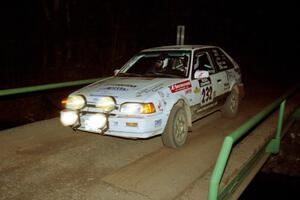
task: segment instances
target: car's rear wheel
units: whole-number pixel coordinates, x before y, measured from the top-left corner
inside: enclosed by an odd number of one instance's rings
[[[171,111],[164,133],[162,135],[162,140],[164,145],[171,148],[178,148],[184,145],[187,139],[188,131],[188,124],[187,115],[183,105],[180,104],[176,104]]]
[[[223,116],[228,117],[235,117],[237,115],[239,107],[239,94],[238,89],[234,88],[233,88],[229,96],[227,97],[226,101],[221,110]]]

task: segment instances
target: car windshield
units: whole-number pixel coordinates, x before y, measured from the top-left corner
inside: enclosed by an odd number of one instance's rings
[[[122,68],[118,74],[118,76],[138,76],[161,77],[167,77],[171,78],[188,77],[188,68],[190,61],[190,57],[191,53],[187,51],[161,51],[159,52],[143,52],[134,57]]]

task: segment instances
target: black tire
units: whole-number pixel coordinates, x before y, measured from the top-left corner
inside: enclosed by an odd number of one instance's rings
[[[239,94],[237,89],[233,88],[230,94],[227,98],[226,101],[221,110],[223,116],[231,118],[236,116],[238,112],[239,106]]]
[[[188,131],[188,123],[186,111],[184,109],[182,105],[180,105],[176,104],[171,111],[165,130],[161,137],[162,137],[162,141],[165,146],[168,147],[177,149],[178,148],[184,145],[187,139]]]

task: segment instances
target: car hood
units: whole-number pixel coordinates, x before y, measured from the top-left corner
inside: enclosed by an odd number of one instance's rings
[[[140,77],[110,77],[98,81],[79,90],[72,94],[77,94],[84,95],[88,102],[89,103],[95,103],[99,97],[104,96],[112,96],[116,99],[119,104],[125,101],[143,101],[150,97],[154,93],[165,88],[170,91],[169,87],[183,80],[182,79],[166,78],[141,77]]]

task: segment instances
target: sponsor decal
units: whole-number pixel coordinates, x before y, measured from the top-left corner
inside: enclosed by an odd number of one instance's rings
[[[146,94],[150,92],[156,92],[163,88],[163,84],[159,84],[157,85],[156,85],[151,88],[147,88],[143,90],[139,91],[136,93],[136,97],[143,96],[141,95]]]
[[[191,88],[185,91],[185,95],[190,94],[192,93],[192,89]]]
[[[204,82],[202,83],[207,82],[210,80],[207,78],[203,78],[199,80],[201,81],[199,82]]]
[[[200,89],[197,87],[195,87],[194,92],[195,94],[200,92]]]
[[[158,92],[158,93],[161,98],[165,98],[163,97],[165,96],[163,92],[159,91]]]
[[[128,91],[128,88],[115,86],[109,86],[105,87],[102,87],[97,91],[106,90],[121,91]]]
[[[117,84],[111,84],[105,85],[99,88],[98,91],[105,90],[121,91],[127,91],[131,88],[133,89],[137,87],[137,85],[129,84],[121,84],[115,83]]]
[[[211,79],[209,78],[203,78],[199,80],[199,83],[200,87],[207,86],[205,85],[210,85],[211,83]]]
[[[159,102],[157,106],[157,107],[159,111],[163,111],[163,108],[160,102]]]
[[[100,97],[104,95],[100,94],[91,94],[88,96],[93,97]],[[95,99],[95,100],[99,100],[97,99],[99,98]],[[94,99],[93,98],[93,100],[94,100]]]
[[[162,125],[162,119],[158,119],[160,120],[155,120],[155,127],[158,127]]]
[[[208,87],[202,89],[201,95],[202,93],[201,103],[203,104],[213,100],[212,96],[213,92],[212,86],[208,86]]]
[[[124,87],[128,87],[133,88],[137,87],[137,85],[127,84],[112,84],[108,86],[110,86]]]
[[[175,93],[179,91],[187,89],[192,87],[190,80],[186,80],[175,84],[171,86],[169,86],[170,89],[172,93]]]
[[[107,95],[99,94],[91,94],[87,97],[89,97],[93,98],[89,101],[88,99],[88,103],[94,103],[98,101],[99,101],[100,97],[107,97]],[[115,100],[119,97],[117,96],[108,95],[111,97],[115,98]]]

